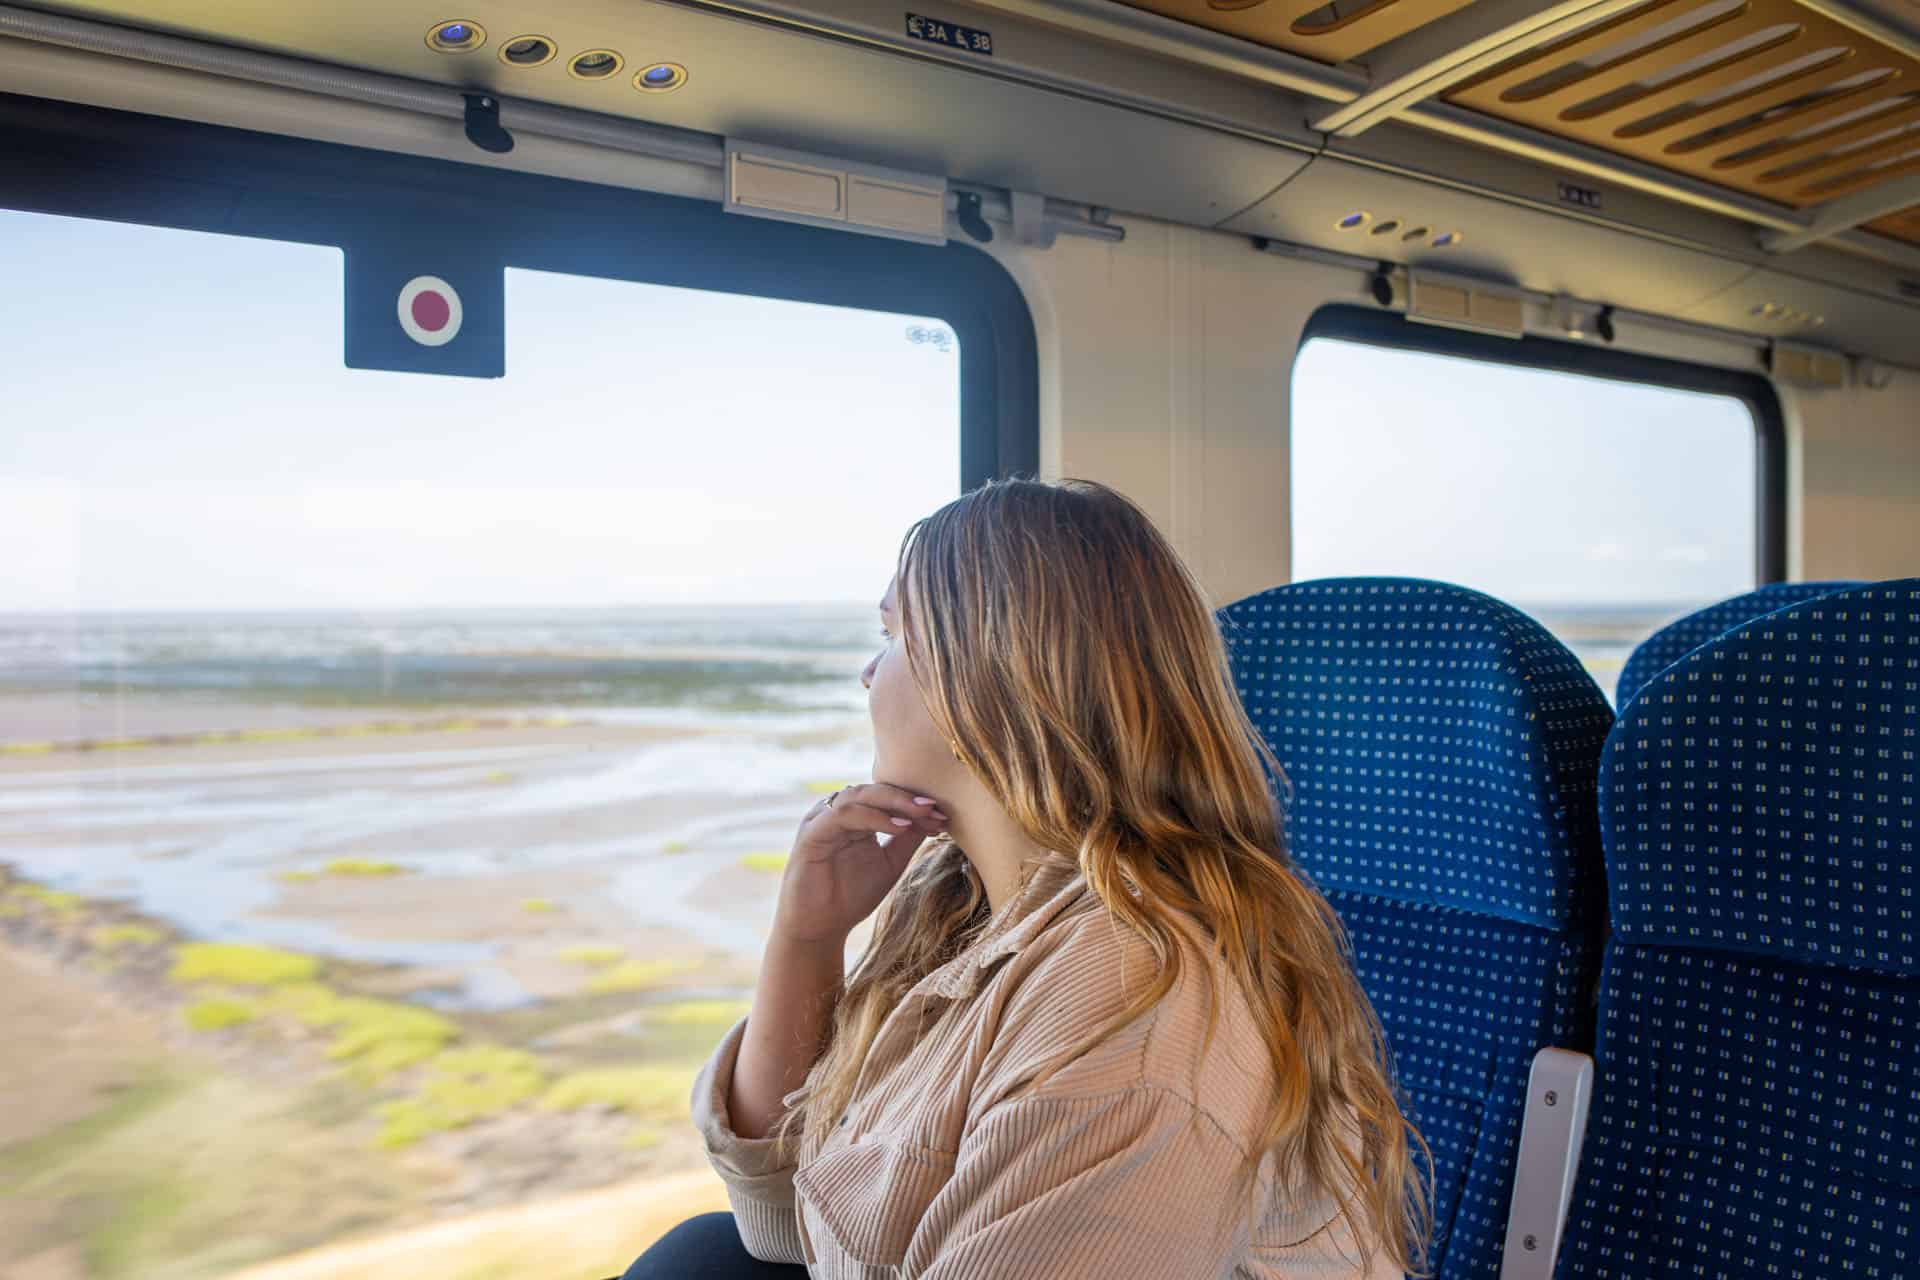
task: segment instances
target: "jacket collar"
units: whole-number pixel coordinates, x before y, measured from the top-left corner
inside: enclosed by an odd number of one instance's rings
[[[927,976],[915,990],[950,999],[968,998],[980,988],[990,967],[1001,958],[1018,953],[1089,891],[1084,877],[1073,860],[1056,856],[1033,866],[1014,899],[1004,905],[984,934],[965,951]]]

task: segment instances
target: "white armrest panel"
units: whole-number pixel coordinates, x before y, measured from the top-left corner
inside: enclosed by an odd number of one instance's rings
[[[1551,1280],[1571,1199],[1588,1115],[1594,1067],[1590,1056],[1555,1048],[1543,1048],[1536,1054],[1530,1074],[1500,1280]]]

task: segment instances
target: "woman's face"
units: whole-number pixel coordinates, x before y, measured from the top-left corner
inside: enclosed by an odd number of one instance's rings
[[[860,678],[869,692],[869,710],[875,737],[874,780],[938,797],[955,779],[962,768],[929,713],[912,672],[901,635],[896,581],[890,583],[880,605],[881,625],[886,634],[881,651],[867,664]]]

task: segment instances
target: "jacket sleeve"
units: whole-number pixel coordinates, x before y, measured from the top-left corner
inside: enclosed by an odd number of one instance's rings
[[[1212,1280],[1241,1268],[1266,1280],[1357,1280],[1398,1273],[1380,1265],[1365,1269],[1344,1232],[1308,1227],[1287,1239],[1260,1232],[1280,1247],[1263,1246],[1250,1237],[1248,1192],[1235,1182],[1242,1153],[1208,1116],[1171,1090],[1140,1086],[1092,1097],[1031,1096],[1001,1104],[986,1115],[964,1142],[953,1177],[922,1221],[938,1238],[915,1240],[913,1253],[928,1260],[919,1280],[1009,1280],[1044,1275],[1053,1280]],[[1303,1221],[1321,1206],[1285,1215]]]
[[[743,1018],[724,1038],[695,1080],[691,1101],[692,1118],[703,1139],[710,1163],[724,1183],[743,1244],[748,1253],[761,1261],[802,1264],[806,1261],[797,1225],[793,1184],[795,1160],[779,1161],[773,1138],[747,1139],[734,1133],[729,1113],[729,1098],[732,1078],[746,1024]]]

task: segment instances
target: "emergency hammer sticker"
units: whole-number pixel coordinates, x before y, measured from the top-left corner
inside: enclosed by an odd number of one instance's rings
[[[504,268],[496,253],[487,252],[485,246],[410,239],[346,249],[345,364],[354,368],[476,377],[500,377],[504,372]]]
[[[397,316],[404,333],[422,346],[433,347],[443,346],[459,335],[463,317],[459,294],[450,284],[436,276],[422,275],[410,280],[400,289],[397,300]]]

